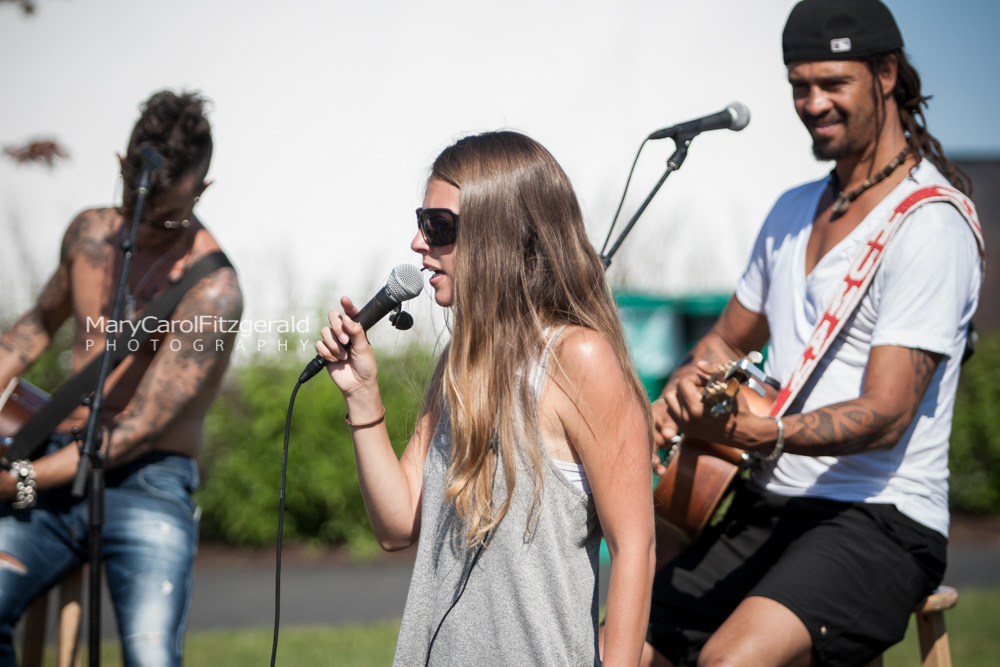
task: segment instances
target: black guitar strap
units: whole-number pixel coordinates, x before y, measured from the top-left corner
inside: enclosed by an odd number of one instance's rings
[[[49,436],[58,424],[93,393],[100,367],[102,355],[98,355],[87,366],[64,383],[51,397],[50,401],[29,418],[13,437],[13,441],[6,455],[8,461],[35,458],[41,454]],[[218,269],[232,266],[225,254],[219,250],[202,258],[187,270],[180,281],[171,286],[142,312],[141,319],[156,318],[157,322],[167,319],[189,289],[200,280]],[[110,361],[110,368],[114,369],[134,351],[139,349],[157,327],[153,326],[142,326],[127,334],[123,331],[115,340]]]

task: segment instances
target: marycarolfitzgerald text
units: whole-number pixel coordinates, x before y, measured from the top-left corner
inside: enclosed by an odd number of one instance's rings
[[[161,320],[152,316],[131,320],[87,317],[86,326],[88,334],[99,333],[105,337],[104,345],[113,353],[120,346],[125,346],[128,352],[134,352],[144,345],[151,345],[154,352],[163,345],[175,352],[183,351],[187,347],[196,352],[233,350],[271,351],[306,350],[313,342],[309,317],[272,319],[228,319],[212,315],[204,315],[191,319]],[[98,336],[88,336],[85,349],[89,351],[101,343]],[[148,340],[140,344],[136,336],[148,333]],[[306,334],[306,337],[294,338],[289,334]]]

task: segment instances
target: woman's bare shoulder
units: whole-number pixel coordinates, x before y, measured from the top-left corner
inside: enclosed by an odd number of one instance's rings
[[[599,332],[589,328],[570,324],[560,335],[553,349],[553,353],[563,373],[570,379],[579,379],[592,378],[596,375],[602,376],[612,373],[621,373],[621,368],[613,346],[609,340]]]

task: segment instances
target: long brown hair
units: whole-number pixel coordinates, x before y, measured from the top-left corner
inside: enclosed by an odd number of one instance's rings
[[[622,400],[638,400],[645,413],[648,439],[651,432],[650,404],[630,363],[625,338],[601,261],[587,237],[578,201],[568,178],[551,154],[537,142],[517,132],[501,131],[465,137],[440,153],[430,175],[460,189],[460,227],[457,241],[452,312],[452,338],[439,367],[437,385],[430,388],[451,410],[452,447],[446,495],[468,526],[467,538],[470,544],[481,542],[508,510],[514,485],[518,437],[535,438],[537,422],[532,396],[523,371],[530,360],[538,358],[545,346],[546,328],[565,324],[587,327],[602,334],[612,346],[631,390]],[[507,482],[508,495],[498,508],[493,499],[493,481],[499,455]],[[534,465],[536,502],[541,489],[541,464],[537,447],[528,446],[526,453]],[[524,414],[524,430],[516,432],[514,414]]]

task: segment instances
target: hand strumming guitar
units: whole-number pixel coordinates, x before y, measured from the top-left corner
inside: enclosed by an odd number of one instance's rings
[[[686,436],[750,451],[767,451],[773,446],[776,427],[772,419],[766,416],[765,406],[756,401],[752,406],[747,397],[755,395],[738,389],[747,381],[763,387],[761,383],[745,373],[749,362],[760,363],[760,354],[752,353],[743,359],[718,366],[699,360],[692,371],[677,378],[661,397],[668,420]],[[744,372],[737,373],[740,377],[728,377],[736,364],[742,364]],[[762,388],[757,393],[763,395]]]

